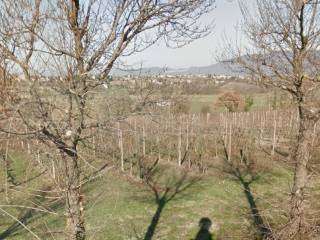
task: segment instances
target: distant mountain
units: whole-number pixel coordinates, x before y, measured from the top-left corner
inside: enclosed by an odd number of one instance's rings
[[[206,66],[195,67],[195,66],[187,68],[168,68],[154,67],[137,69],[133,69],[123,70],[117,69],[113,70],[112,75],[116,76],[135,75],[149,76],[160,75],[197,75],[201,74],[208,75],[208,74],[215,75],[223,75],[236,76],[243,75],[239,69],[241,68],[237,67],[233,67],[232,69],[225,63],[221,62],[212,65]]]
[[[144,76],[161,75],[197,75],[201,74],[206,75],[210,74],[213,75],[243,76],[246,75],[245,71],[241,71],[241,67],[234,63],[231,69],[230,64],[234,59],[230,60],[226,61],[207,66],[200,66],[198,67],[194,66],[187,68],[165,68],[157,67],[145,68],[133,70],[114,70],[113,75],[121,76],[128,75],[140,75]],[[252,55],[252,59],[250,56],[243,56],[241,57],[244,61],[256,63],[258,58],[263,66],[263,62],[267,62],[275,64],[279,62],[279,71],[286,71],[291,69],[291,65],[286,58],[292,59],[292,53],[287,52],[285,57],[283,52],[276,52],[275,52],[271,54],[271,53],[257,57],[257,55]],[[313,69],[313,65],[312,67],[308,61],[305,65],[312,73]],[[315,51],[313,56],[320,59],[320,51]],[[265,68],[265,72],[267,75],[270,70],[271,69]]]

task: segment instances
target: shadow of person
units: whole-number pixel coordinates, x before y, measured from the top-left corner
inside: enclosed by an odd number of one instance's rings
[[[204,217],[200,219],[199,224],[200,229],[195,238],[195,240],[214,240],[213,237],[213,236],[209,231],[212,225],[212,221],[208,218],[206,217]]]

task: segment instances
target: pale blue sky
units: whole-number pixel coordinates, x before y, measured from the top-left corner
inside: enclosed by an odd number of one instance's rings
[[[241,23],[241,14],[237,0],[216,0],[216,9],[212,12],[201,19],[204,23],[211,22],[214,18],[215,27],[212,33],[205,38],[197,40],[189,45],[179,49],[168,49],[165,45],[160,43],[155,45],[143,52],[135,55],[126,60],[127,63],[137,65],[142,65],[146,67],[156,66],[161,67],[178,67],[201,66],[209,65],[216,62],[215,57],[216,53],[218,53],[223,45],[223,40],[224,36],[230,39],[235,39],[236,33],[235,27]]]

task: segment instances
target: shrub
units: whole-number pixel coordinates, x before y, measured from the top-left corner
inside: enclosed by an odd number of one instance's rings
[[[217,106],[224,107],[226,108],[228,112],[234,112],[238,110],[241,103],[241,98],[239,93],[233,92],[227,92],[225,93],[219,97],[216,103]]]
[[[246,96],[244,102],[244,110],[245,112],[249,112],[251,109],[254,103],[253,97],[251,96]]]

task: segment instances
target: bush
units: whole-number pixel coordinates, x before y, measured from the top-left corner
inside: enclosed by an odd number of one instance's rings
[[[233,92],[227,92],[225,93],[219,97],[216,103],[217,106],[226,108],[228,112],[233,112],[238,111],[239,107],[241,103],[241,97],[239,93]]]
[[[246,96],[244,102],[244,110],[245,112],[249,112],[251,109],[254,103],[253,97],[251,96]]]

